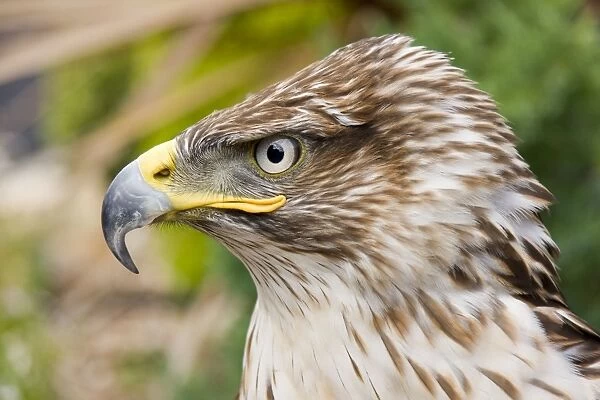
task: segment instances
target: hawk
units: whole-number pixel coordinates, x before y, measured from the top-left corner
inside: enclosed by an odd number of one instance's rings
[[[515,136],[489,96],[477,88],[444,54],[414,45],[407,36],[389,35],[353,43],[232,107],[211,114],[170,141],[154,147],[126,166],[111,183],[103,203],[102,222],[106,242],[119,261],[133,272],[138,272],[123,241],[127,232],[151,223],[176,220],[217,238],[245,264],[257,288],[258,297],[247,337],[239,399],[600,399],[600,335],[568,308],[559,286],[556,263],[559,251],[538,215],[550,205],[554,197],[538,181],[515,148]]]

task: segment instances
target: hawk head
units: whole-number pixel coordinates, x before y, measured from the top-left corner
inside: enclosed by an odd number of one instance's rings
[[[562,299],[556,285],[553,258],[556,248],[535,213],[548,206],[553,196],[539,184],[515,149],[513,134],[487,94],[477,89],[443,54],[412,45],[411,39],[396,34],[356,42],[309,66],[288,79],[251,96],[231,108],[215,112],[171,140],[144,153],[120,172],[107,192],[102,211],[103,235],[114,254],[129,270],[137,271],[123,240],[128,231],[159,221],[181,221],[218,239],[246,264],[262,296],[280,302],[300,299],[312,301],[345,293],[356,299],[381,300],[391,288],[401,286],[411,290],[449,285],[490,285],[515,293]],[[335,284],[338,289],[334,294],[326,290]]]

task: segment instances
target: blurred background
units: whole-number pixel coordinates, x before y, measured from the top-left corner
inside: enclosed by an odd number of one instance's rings
[[[150,146],[168,139],[213,110],[234,104],[249,93],[287,76],[338,47],[363,37],[399,31],[415,37],[417,43],[445,52],[499,102],[500,109],[520,138],[519,149],[544,184],[557,196],[558,202],[544,218],[562,251],[560,262],[564,290],[573,309],[600,328],[600,12],[600,0],[328,0],[316,1],[223,0],[1,0],[0,5],[0,400],[41,399],[232,399],[237,392],[245,334],[256,293],[246,272],[224,249],[204,235],[185,229],[135,231],[127,237],[141,271],[137,277],[127,271],[111,256],[102,239],[99,212],[104,191],[117,170]]]

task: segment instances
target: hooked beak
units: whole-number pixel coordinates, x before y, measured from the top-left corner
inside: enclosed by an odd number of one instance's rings
[[[277,210],[287,202],[285,196],[280,195],[269,198],[255,199],[216,193],[209,190],[196,193],[187,193],[175,190],[176,183],[171,180],[175,169],[175,141],[171,140],[155,147],[140,156],[121,170],[110,185],[103,201],[101,218],[104,237],[109,248],[122,265],[135,274],[139,272],[126,246],[125,237],[128,232],[147,225],[166,213],[173,211],[180,211],[203,207],[219,209],[233,209],[251,213],[267,213]]]
[[[144,179],[140,170],[138,160],[134,160],[120,171],[109,187],[104,199],[102,207],[102,225],[104,237],[108,246],[117,259],[128,269],[134,273],[139,273],[125,244],[125,235],[132,230],[148,225],[156,218],[171,210],[171,204],[166,194],[150,186]]]

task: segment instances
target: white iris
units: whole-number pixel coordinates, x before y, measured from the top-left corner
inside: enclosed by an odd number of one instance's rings
[[[261,169],[270,174],[277,174],[285,171],[292,167],[299,157],[300,147],[296,140],[288,137],[271,137],[260,140],[256,147],[255,156],[257,163]]]

